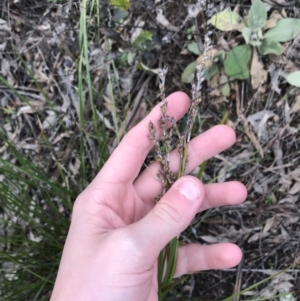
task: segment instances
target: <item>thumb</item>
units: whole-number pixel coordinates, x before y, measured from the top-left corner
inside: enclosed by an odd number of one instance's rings
[[[197,178],[190,176],[185,176],[176,181],[168,191],[147,215],[142,219],[133,225],[134,235],[144,251],[151,257],[157,258],[159,253],[167,244],[171,240],[178,235],[188,227],[195,215],[199,210],[204,198],[204,186]]]

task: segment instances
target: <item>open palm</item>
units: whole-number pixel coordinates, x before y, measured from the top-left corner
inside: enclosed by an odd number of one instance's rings
[[[156,162],[149,166],[139,175],[141,167],[147,155],[154,145],[148,137],[150,119],[154,124],[159,136],[159,119],[162,113],[158,104],[149,115],[126,135],[92,183],[82,192],[76,201],[73,212],[72,221],[51,300],[104,300],[157,301],[157,260],[159,253],[167,243],[187,227],[197,212],[213,207],[241,203],[246,197],[246,188],[238,182],[204,185],[193,176],[186,176],[178,180],[156,206],[154,200],[161,192],[161,185],[156,176],[160,166]],[[238,246],[228,243],[206,246],[191,244],[179,247],[176,276],[207,269],[227,268],[238,264],[241,258],[241,252]],[[235,141],[235,134],[231,128],[219,125],[193,139],[189,146],[188,164],[186,172],[190,172],[201,163],[231,146]],[[191,104],[186,94],[178,92],[168,96],[168,114],[178,120],[185,114]],[[171,169],[175,172],[179,164],[179,156],[176,150],[170,154]]]

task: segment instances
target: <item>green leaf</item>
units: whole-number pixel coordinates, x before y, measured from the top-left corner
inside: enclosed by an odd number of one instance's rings
[[[300,71],[295,71],[297,72],[294,72],[288,75],[286,79],[289,84],[296,87],[300,87]]]
[[[251,36],[252,30],[250,28],[246,27],[242,29],[242,34],[247,45],[248,43],[249,45]]]
[[[264,37],[267,39],[279,42],[286,42],[292,40],[299,32],[300,34],[300,19],[288,18],[283,19],[279,20],[275,27],[272,28],[265,33]]]
[[[111,5],[121,10],[125,10],[129,9],[130,5],[130,4],[129,0],[110,0]]]
[[[208,80],[212,78],[218,71],[218,67],[217,64],[213,63],[212,65],[205,70],[204,75],[205,79]]]
[[[238,30],[240,31],[246,26],[241,16],[235,12],[227,11],[222,11],[212,16],[210,22],[213,26],[222,31],[227,31]]]
[[[248,20],[248,25],[252,30],[256,30],[264,27],[265,24],[267,19],[267,13],[266,9],[265,4],[260,1],[261,0],[256,0],[252,5],[249,11]]]
[[[143,50],[145,50],[149,48],[150,47],[150,43],[152,40],[153,35],[150,31],[144,30],[146,31],[142,31],[136,38],[133,43],[133,46],[138,49]]]
[[[189,51],[197,55],[200,55],[201,51],[200,53],[198,45],[196,42],[192,42],[187,45],[189,46],[187,46]]]
[[[113,18],[111,19],[115,22],[119,23],[126,18],[129,14],[129,12],[125,10],[118,9],[114,9],[113,14]]]
[[[279,42],[267,39],[264,39],[258,49],[261,54],[263,55],[272,54],[279,55],[283,53],[284,49],[282,45]]]
[[[127,67],[126,66],[128,55],[128,53],[127,52],[123,52],[121,55],[120,60],[120,64],[121,68]]]
[[[234,48],[228,53],[226,58],[224,62],[224,66],[226,74],[231,77],[237,79],[242,79],[240,80],[248,79],[250,75],[249,73],[249,69],[248,67],[251,55],[251,50],[249,46],[247,45],[242,45]]]
[[[127,56],[127,62],[130,66],[131,65],[134,63],[134,60],[136,53],[130,51]]]
[[[189,64],[184,70],[181,76],[181,78],[182,82],[187,83],[191,83],[193,81],[194,77],[194,73],[196,69],[196,62],[193,62]]]
[[[137,67],[139,70],[143,70],[151,72],[158,75],[161,71],[161,69],[160,68],[152,69],[148,67],[141,62],[140,61],[137,65]]]
[[[222,88],[222,92],[221,90],[223,96],[228,97],[230,94],[230,86],[227,82]]]

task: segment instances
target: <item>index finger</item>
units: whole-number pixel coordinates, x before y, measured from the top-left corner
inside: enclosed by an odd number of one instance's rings
[[[92,183],[96,184],[100,181],[124,183],[133,182],[138,175],[141,167],[147,155],[154,145],[153,141],[149,137],[149,125],[150,121],[155,125],[157,138],[161,137],[162,133],[159,123],[159,120],[162,115],[161,108],[162,103],[160,103],[154,107],[148,116],[143,119],[140,123],[129,131],[124,137],[117,148],[114,151],[107,162],[98,174]],[[166,98],[168,103],[167,110],[167,114],[173,117],[176,121],[183,117],[190,105],[189,97],[184,92],[175,92]]]

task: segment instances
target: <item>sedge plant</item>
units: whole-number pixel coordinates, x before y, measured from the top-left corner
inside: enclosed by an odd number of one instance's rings
[[[161,140],[156,139],[156,129],[151,121],[149,124],[150,133],[149,138],[154,142],[155,152],[155,159],[160,165],[160,169],[158,174],[158,178],[163,187],[162,195],[164,195],[176,180],[183,176],[188,162],[188,149],[193,127],[202,98],[201,96],[202,84],[205,79],[205,63],[209,58],[209,52],[212,48],[209,37],[205,37],[205,42],[204,57],[201,63],[197,66],[196,81],[192,86],[191,94],[192,94],[190,107],[187,116],[187,121],[182,131],[180,131],[179,127],[173,117],[167,114],[167,109],[168,103],[165,94],[165,80],[167,72],[167,67],[163,68],[159,74],[161,97],[162,102],[161,109],[162,115],[159,122],[163,134]],[[162,250],[159,256],[158,269],[158,293],[159,301],[163,301],[169,290],[179,282],[172,282],[176,268],[178,246],[179,242],[177,236]],[[177,174],[170,170],[170,152],[176,148],[180,157],[180,161]]]

